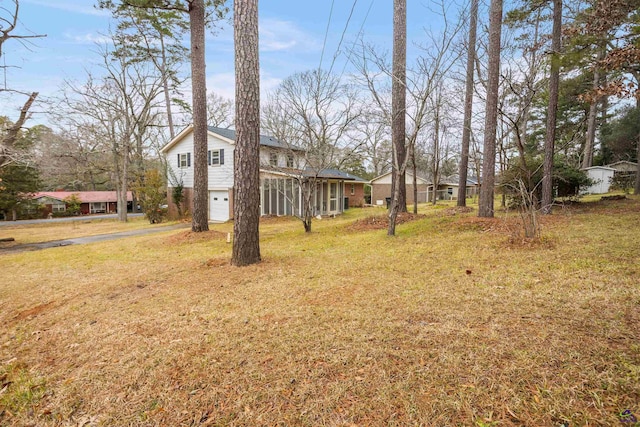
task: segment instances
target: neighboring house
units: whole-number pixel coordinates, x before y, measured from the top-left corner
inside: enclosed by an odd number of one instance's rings
[[[372,193],[372,204],[385,205],[385,199],[391,197],[391,171],[375,178],[371,181]],[[458,179],[455,175],[451,177],[444,178],[435,191],[436,200],[457,200],[458,196]],[[434,184],[423,178],[417,177],[418,202],[420,203],[433,201],[434,193]],[[406,177],[407,204],[412,204],[414,200],[413,181],[413,175],[407,172]],[[466,196],[471,197],[478,192],[479,186],[476,180],[469,178],[467,182]]]
[[[628,161],[619,161],[614,163],[606,165],[606,167],[613,168],[616,172],[614,173],[633,173],[637,172],[638,165],[636,163]]]
[[[436,195],[436,200],[458,200],[459,180],[459,176],[450,176],[452,177],[443,178],[441,184],[440,182],[435,193]],[[466,185],[466,198],[472,197],[479,192],[479,188],[478,182],[474,179],[468,177]],[[429,184],[427,197],[427,201],[431,202],[433,199],[433,184]]]
[[[65,199],[75,194],[81,202],[81,214],[117,213],[117,195],[115,191],[55,191],[53,192],[39,192],[34,194],[32,198],[39,204],[45,206],[46,214],[53,213],[64,213],[67,209]],[[132,211],[133,196],[131,192],[127,192],[127,211]]]
[[[391,192],[392,172],[388,172],[371,180],[371,203],[375,205],[386,205],[386,199],[392,197]],[[427,193],[430,185],[427,180],[418,176],[417,178],[418,202],[427,202]],[[407,203],[409,204],[414,202],[413,180],[413,175],[407,171],[405,178]]]
[[[344,209],[345,182],[356,182],[357,178],[343,172],[329,169],[316,172],[307,169],[303,149],[290,146],[271,137],[260,135],[260,215],[301,215],[303,199],[303,190],[299,183],[309,177],[316,177],[316,187],[311,189],[311,195],[313,215],[332,215],[342,213]],[[235,138],[235,130],[208,127],[208,167],[209,219],[215,221],[227,221],[233,217],[234,162]],[[183,204],[191,212],[193,208],[193,188],[194,182],[193,159],[193,127],[191,124],[160,150],[166,155],[168,167],[172,169],[170,175],[183,184]],[[168,207],[171,215],[175,215],[178,210],[171,199]],[[172,187],[176,185],[170,178],[168,185],[168,196],[172,195]]]
[[[590,186],[582,191],[583,193],[596,194],[603,194],[609,192],[610,184],[611,179],[616,171],[615,169],[607,166],[594,166],[583,169],[587,174],[587,175],[594,183]]]
[[[345,179],[343,192],[344,196],[344,209],[352,207],[362,207],[366,204],[365,195],[365,188],[370,185],[368,181],[355,175],[341,171],[332,169],[333,173],[344,178]]]

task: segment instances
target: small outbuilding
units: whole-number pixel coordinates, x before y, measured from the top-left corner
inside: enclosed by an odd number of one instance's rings
[[[609,192],[610,184],[616,170],[614,168],[606,166],[594,166],[583,169],[587,174],[587,175],[594,183],[583,191],[583,193],[592,194],[603,194]]]

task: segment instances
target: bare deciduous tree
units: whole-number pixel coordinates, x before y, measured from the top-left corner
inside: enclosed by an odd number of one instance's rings
[[[310,191],[303,191],[302,211],[300,217],[306,231],[310,233],[313,217],[312,193],[323,170],[330,168],[340,168],[360,147],[362,142],[351,137],[361,113],[361,106],[356,94],[350,86],[342,83],[338,77],[318,69],[296,74],[284,80],[271,96],[263,114],[263,127],[265,131],[290,147],[291,155],[297,157],[303,153],[305,165],[301,165],[304,169],[289,172],[290,176],[298,181],[299,185]]]
[[[235,124],[234,109],[234,105],[233,100],[224,97],[213,92],[209,92],[207,96],[207,102],[208,124],[210,126],[221,128],[230,128]]]
[[[16,161],[20,160],[22,154],[15,146],[20,131],[30,117],[30,110],[38,95],[38,92],[24,92],[11,89],[5,86],[0,89],[0,93],[8,93],[27,96],[27,99],[19,110],[18,118],[8,127],[4,129],[0,137],[0,167]],[[20,4],[19,0],[12,0],[7,3],[13,3],[13,7],[9,6],[4,6],[0,8],[0,57],[2,59],[4,43],[9,40],[16,40],[23,43],[27,39],[46,37],[46,35],[41,35],[33,34],[27,35],[14,33],[19,21],[19,12]],[[4,71],[6,72],[5,66],[3,66]]]
[[[118,219],[123,222],[127,221],[127,199],[132,163],[135,171],[140,167],[149,128],[157,123],[159,108],[159,96],[162,90],[162,78],[149,70],[148,63],[136,61],[130,61],[125,56],[115,55],[107,47],[102,51],[103,63],[102,67],[106,72],[106,77],[99,79],[89,74],[85,85],[78,85],[68,82],[67,86],[72,95],[63,100],[68,107],[67,120],[74,120],[74,125],[90,130],[94,138],[110,149],[113,157],[113,170],[117,199]],[[116,45],[119,41],[117,37],[113,39]]]
[[[372,174],[376,177],[388,171],[391,166],[391,141],[388,123],[379,115],[377,110],[370,109],[364,111],[362,116],[358,119],[353,136],[359,146],[359,151],[369,162]]]

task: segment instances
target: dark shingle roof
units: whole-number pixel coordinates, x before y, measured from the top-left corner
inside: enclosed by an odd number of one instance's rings
[[[270,147],[284,149],[289,149],[299,151],[303,151],[301,148],[293,145],[290,145],[280,141],[273,137],[265,135],[260,135],[260,145]],[[236,135],[236,131],[232,129],[220,128],[209,126],[208,129],[211,132],[219,135],[227,139],[233,140],[235,143]]]
[[[326,168],[319,172],[318,177],[323,178],[332,178],[343,179],[349,181],[354,181],[359,182],[368,183],[368,181],[362,178],[341,170],[335,169]]]

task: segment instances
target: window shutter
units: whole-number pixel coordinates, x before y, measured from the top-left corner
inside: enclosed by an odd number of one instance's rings
[[[224,149],[220,149],[219,152],[220,165],[224,165]]]
[[[211,166],[211,150],[208,150],[208,165]]]
[[[190,167],[191,165],[191,158],[190,154],[192,153],[187,153],[187,167]]]
[[[180,155],[178,152],[177,157],[177,167],[180,168]]]

